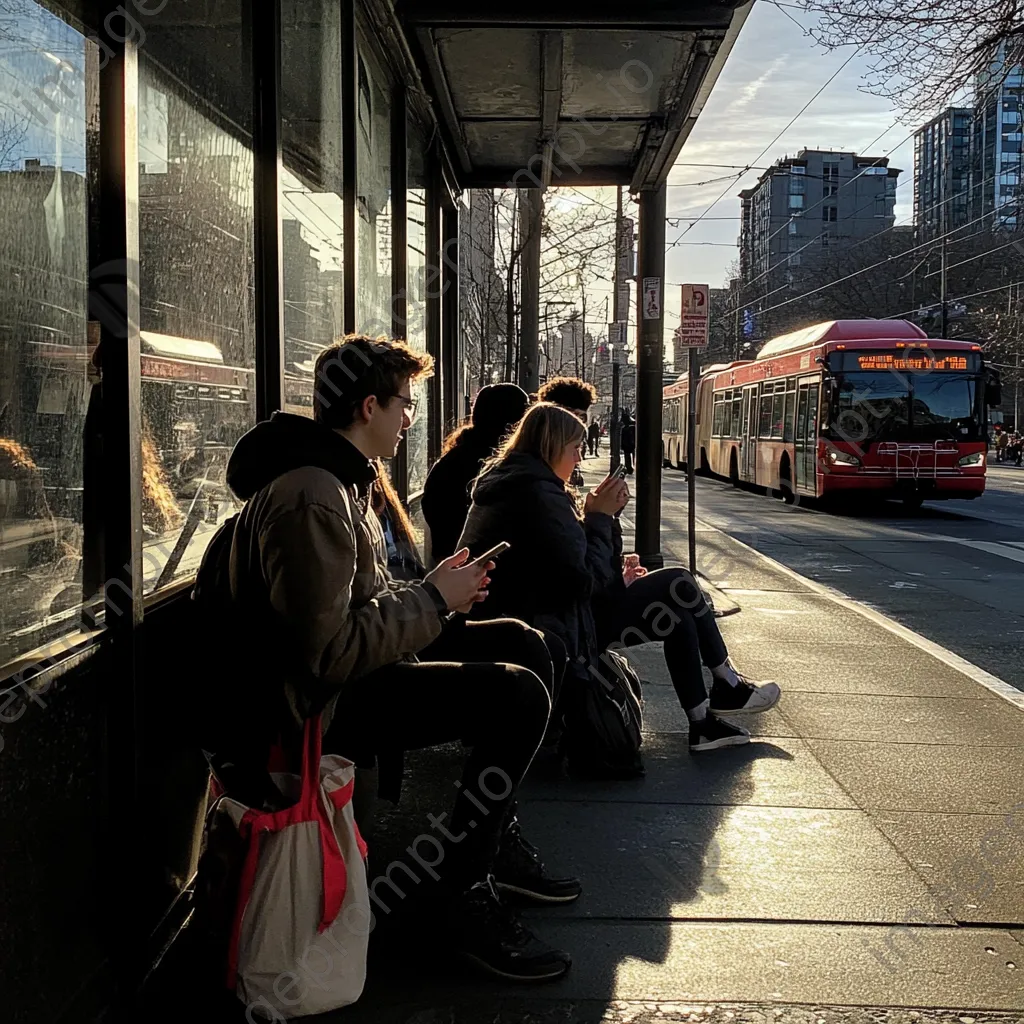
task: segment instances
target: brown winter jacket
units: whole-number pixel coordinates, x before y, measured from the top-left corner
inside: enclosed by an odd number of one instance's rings
[[[322,703],[326,728],[346,687],[380,667],[411,657],[435,639],[441,630],[444,602],[433,584],[395,582],[388,573],[385,539],[376,515],[368,507],[369,490],[377,469],[343,436],[304,417],[278,413],[240,438],[229,461],[227,479],[235,494],[246,502],[235,530],[231,555],[232,596],[269,604],[269,628],[285,669],[285,689],[291,711],[299,721]]]

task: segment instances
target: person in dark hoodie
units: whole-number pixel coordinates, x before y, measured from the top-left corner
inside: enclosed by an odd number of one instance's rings
[[[438,904],[442,934],[460,955],[491,974],[527,981],[560,977],[569,968],[570,957],[527,931],[501,893],[511,892],[536,902],[565,902],[580,895],[578,880],[548,878],[533,847],[524,841],[512,811],[516,790],[542,739],[550,716],[551,659],[540,635],[520,622],[512,644],[507,622],[495,638],[488,622],[458,629],[454,644],[445,623],[453,612],[465,613],[487,596],[488,573],[495,564],[469,565],[465,549],[444,560],[421,581],[398,582],[388,574],[385,539],[372,503],[377,459],[393,457],[416,409],[410,385],[431,371],[432,360],[397,342],[352,335],[321,353],[315,365],[314,419],[280,413],[251,430],[237,444],[229,460],[227,482],[245,504],[235,528],[231,552],[231,589],[234,602],[266,610],[267,636],[278,638],[280,662],[290,668],[284,683],[295,724],[321,710],[325,727],[324,748],[358,761],[379,754],[461,740],[471,747],[451,819],[436,819],[445,841]]]
[[[427,475],[422,500],[422,511],[430,533],[430,558],[436,563],[454,553],[471,504],[470,487],[486,460],[490,458],[526,412],[531,400],[525,391],[511,382],[486,385],[479,391],[474,402],[470,422],[455,431],[446,439],[441,457]]]
[[[701,589],[685,568],[668,568],[652,572],[624,565],[621,529],[616,517],[630,498],[626,482],[609,476],[587,496],[581,513],[568,488],[573,469],[579,464],[586,432],[579,418],[558,406],[540,404],[531,408],[511,438],[477,480],[461,544],[478,553],[505,539],[512,547],[493,574],[488,603],[476,609],[476,615],[510,615],[558,635],[568,648],[570,666],[585,680],[588,666],[608,645],[627,646],[663,639],[669,675],[690,724],[690,749],[696,752],[749,743],[749,732],[719,717],[759,713],[777,704],[781,692],[774,682],[754,683],[735,670]],[[714,680],[710,696],[705,687],[701,662],[709,668]]]
[[[577,666],[597,649],[596,629],[590,601],[596,589],[609,586],[614,572],[614,517],[625,505],[629,492],[623,481],[609,481],[586,497],[582,514],[568,488],[586,442],[586,429],[579,416],[551,402],[532,405],[515,431],[475,483],[471,508],[459,544],[479,553],[503,540],[512,545],[493,574],[487,607],[473,610],[478,616],[503,615],[518,618],[543,631],[554,633],[566,647],[570,666]]]

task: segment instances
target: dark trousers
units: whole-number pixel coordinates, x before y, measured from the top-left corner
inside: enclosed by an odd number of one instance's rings
[[[627,588],[609,628],[611,642],[631,646],[663,640],[665,656],[672,683],[682,707],[687,711],[701,704],[707,697],[702,671],[702,662],[710,668],[719,666],[727,660],[728,654],[712,611],[693,576],[684,568],[664,568],[637,579]]]
[[[633,450],[623,450],[623,458],[625,465],[626,472],[631,475],[634,471],[633,458],[634,453]]]
[[[431,823],[447,848],[439,871],[454,885],[472,884],[488,874],[518,787],[540,745],[548,723],[555,680],[551,655],[542,634],[515,620],[476,622],[457,620],[448,624],[438,639],[418,655],[419,662],[396,663],[377,670],[347,688],[324,741],[324,749],[358,761],[377,755],[423,748],[461,739],[470,748],[450,818],[432,815]]]

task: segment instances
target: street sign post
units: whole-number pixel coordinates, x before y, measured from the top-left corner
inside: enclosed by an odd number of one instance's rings
[[[709,305],[709,286],[705,284],[683,284],[680,317],[680,324],[676,331],[676,338],[680,346],[689,349],[689,383],[687,429],[687,471],[689,571],[696,576],[697,569],[696,560],[695,480],[696,458],[695,430],[696,424],[696,397],[698,378],[698,352],[706,348],[708,343]]]
[[[681,347],[693,349],[707,348],[708,340],[709,308],[709,286],[702,284],[683,284],[680,320],[680,324],[675,333],[677,341]]]

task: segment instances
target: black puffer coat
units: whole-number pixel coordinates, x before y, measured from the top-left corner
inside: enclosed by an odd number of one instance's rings
[[[563,641],[577,672],[585,672],[585,664],[599,651],[591,600],[597,594],[614,590],[616,576],[621,583],[621,556],[616,554],[617,526],[611,516],[594,512],[581,521],[564,484],[542,459],[516,452],[477,480],[466,525],[459,543],[469,547],[474,557],[503,540],[512,547],[497,559],[487,600],[476,607],[475,616],[485,618],[504,616],[516,617],[539,629],[550,630]]]

